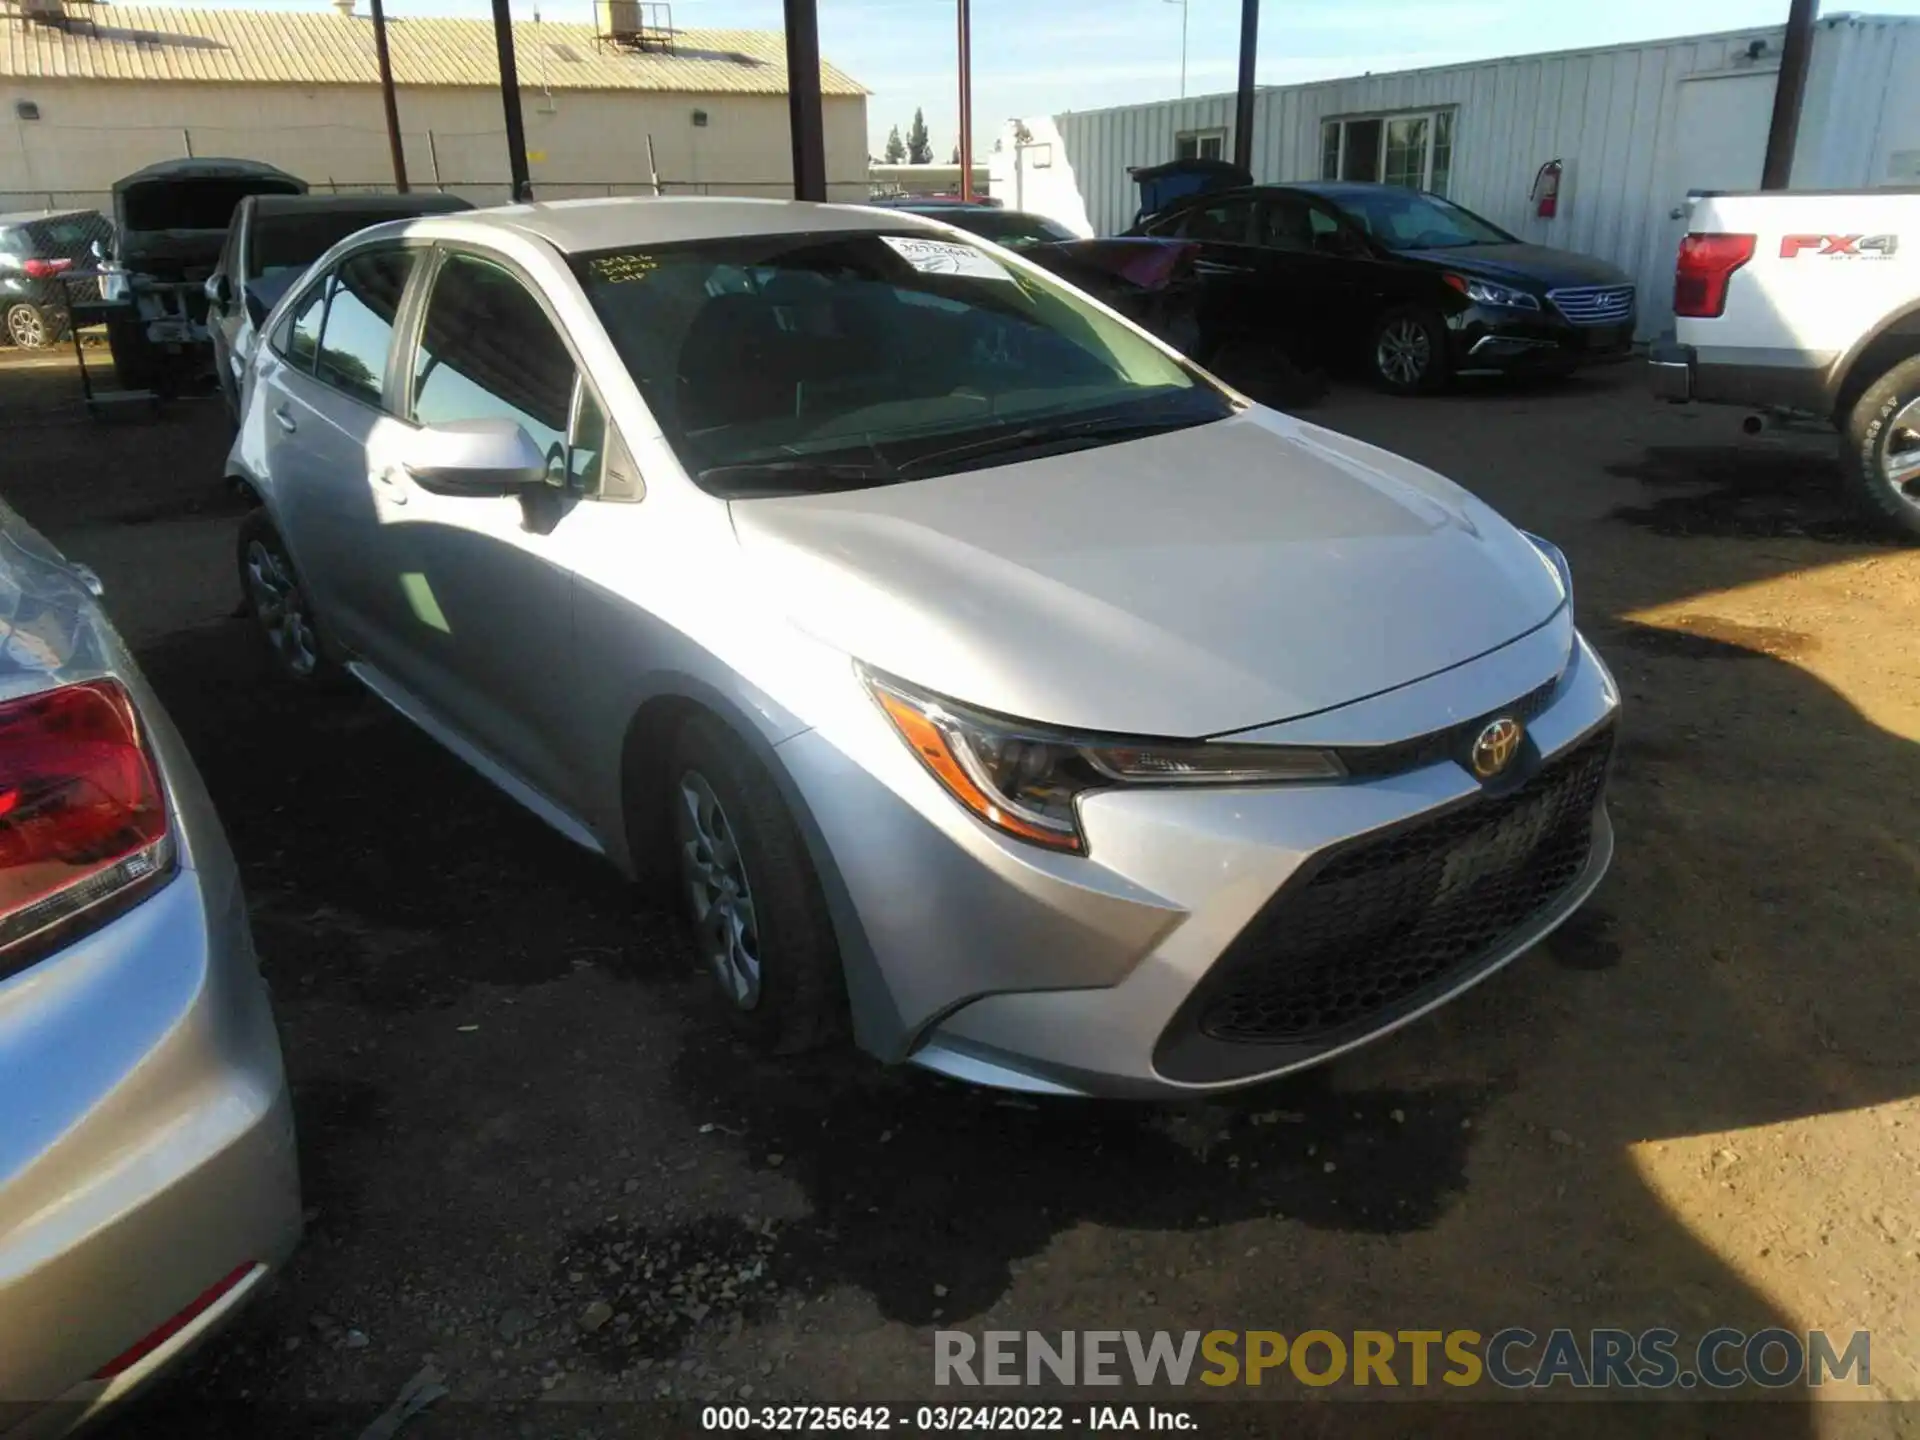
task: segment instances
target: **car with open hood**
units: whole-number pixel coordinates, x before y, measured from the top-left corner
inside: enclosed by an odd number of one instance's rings
[[[1619,692],[1577,627],[1566,560],[1452,482],[1400,456],[1254,404],[1127,320],[1020,256],[924,219],[865,207],[675,198],[524,205],[372,228],[335,247],[268,318],[228,470],[259,502],[241,529],[239,563],[250,606],[288,677],[307,684],[356,679],[585,850],[676,890],[723,1011],[753,1041],[791,1050],[846,1032],[873,1055],[991,1084],[1054,1093],[1175,1096],[1244,1085],[1314,1063],[1394,1029],[1483,979],[1564,921],[1600,881],[1613,851],[1604,798]]]
[[[155,163],[120,179],[113,187],[114,240],[102,254],[100,285],[102,299],[122,306],[124,312],[107,320],[108,339],[117,378],[126,389],[177,388],[206,367],[211,355],[204,285],[218,263],[236,206],[249,195],[304,195],[307,182],[265,162],[243,159],[189,157]]]

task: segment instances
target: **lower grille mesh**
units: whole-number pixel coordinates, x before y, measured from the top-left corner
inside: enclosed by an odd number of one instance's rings
[[[1480,801],[1338,853],[1303,883],[1288,886],[1238,940],[1209,977],[1197,1026],[1219,1041],[1294,1043],[1332,1037],[1472,966],[1561,897],[1580,875],[1590,851],[1592,814],[1604,783],[1613,739],[1609,731],[1554,762],[1513,792]]]

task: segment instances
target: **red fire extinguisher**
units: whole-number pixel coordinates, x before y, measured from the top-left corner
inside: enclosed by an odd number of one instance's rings
[[[1531,198],[1535,206],[1536,214],[1539,218],[1553,219],[1557,214],[1560,184],[1564,168],[1563,160],[1555,159],[1541,166],[1536,176],[1531,193]]]

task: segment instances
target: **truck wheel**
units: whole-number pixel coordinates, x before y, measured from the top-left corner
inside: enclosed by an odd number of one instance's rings
[[[160,356],[147,338],[144,324],[137,320],[112,320],[107,323],[107,336],[116,382],[122,390],[144,390],[154,388],[160,368]]]
[[[1895,366],[1863,393],[1846,422],[1846,467],[1850,483],[1871,511],[1920,543],[1920,356],[1913,356]]]

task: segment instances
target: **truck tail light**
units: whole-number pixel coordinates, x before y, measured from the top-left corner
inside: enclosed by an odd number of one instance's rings
[[[74,262],[67,258],[52,259],[32,258],[24,261],[23,270],[27,276],[34,279],[49,279],[71,268]]]
[[[1688,233],[1680,243],[1675,271],[1674,308],[1676,316],[1691,318],[1715,318],[1724,314],[1729,281],[1732,274],[1751,260],[1755,251],[1756,237],[1750,234]]]
[[[166,798],[132,698],[116,680],[100,679],[63,686],[0,704],[0,975],[13,968],[14,954],[51,930],[102,918],[167,876],[175,861]]]

